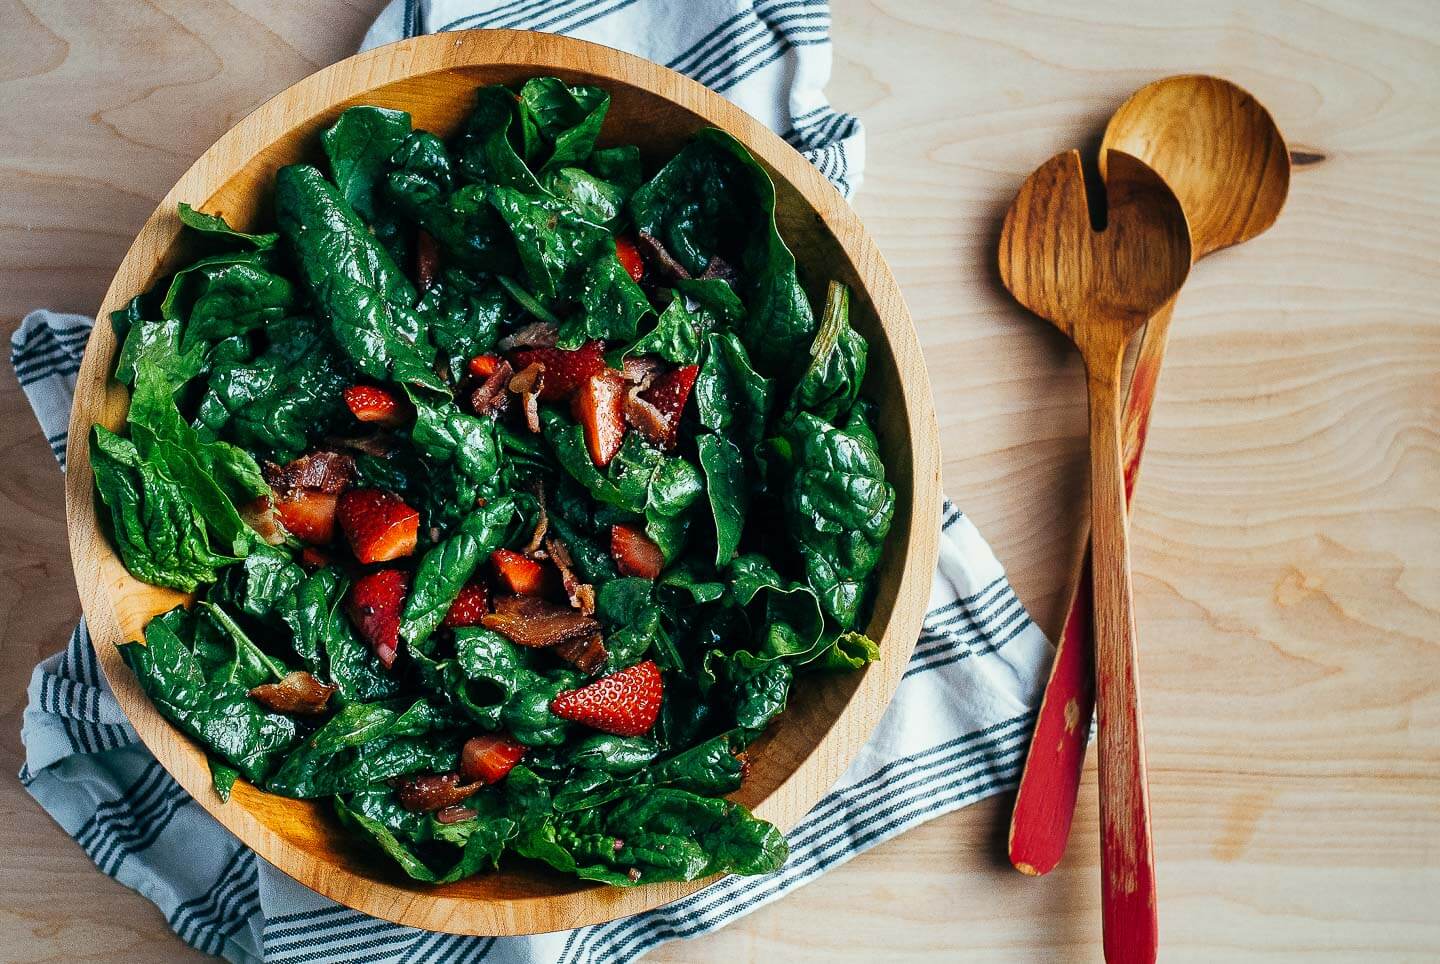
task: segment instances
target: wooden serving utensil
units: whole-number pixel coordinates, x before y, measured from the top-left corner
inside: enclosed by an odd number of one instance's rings
[[[1147,784],[1137,682],[1136,652],[1119,422],[1123,360],[1128,339],[1180,291],[1192,263],[1189,230],[1180,202],[1156,173],[1132,155],[1112,149],[1104,155],[1105,224],[1099,230],[1093,225],[1078,151],[1054,156],[1025,181],[1005,217],[999,247],[999,268],[1004,284],[1022,305],[1054,324],[1074,342],[1085,361],[1089,396],[1093,599],[1099,717],[1103,924],[1106,959],[1112,962],[1154,961],[1157,950],[1157,923]]]
[[[1268,111],[1245,90],[1218,77],[1187,75],[1162,79],[1139,90],[1118,109],[1106,128],[1101,150],[1117,149],[1140,158],[1161,176],[1178,197],[1190,225],[1193,255],[1196,260],[1260,234],[1276,221],[1288,193],[1290,162],[1284,139]],[[1018,790],[1010,829],[1009,856],[1016,868],[1027,874],[1046,874],[1061,860],[1069,834],[1094,710],[1093,644],[1091,623],[1090,554],[1087,546],[1037,719],[1032,743]],[[1127,505],[1135,484],[1174,308],[1174,299],[1149,320],[1141,340],[1121,424]]]

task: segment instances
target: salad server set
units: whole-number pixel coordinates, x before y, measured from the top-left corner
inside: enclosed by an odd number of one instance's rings
[[[1283,137],[1267,111],[1245,90],[1219,78],[1186,74],[1144,86],[1120,107],[1106,127],[1099,158],[1104,199],[1092,204],[1076,150],[1055,156],[1026,180],[1005,218],[999,246],[999,268],[1005,285],[1022,305],[1056,325],[1076,344],[1085,360],[1089,393],[1091,445],[1091,534],[1059,641],[1015,803],[1009,839],[1010,860],[1023,874],[1042,875],[1058,864],[1068,837],[1093,711],[1098,707],[1102,850],[1102,906],[1105,954],[1108,961],[1153,961],[1158,951],[1158,928],[1143,735],[1140,716],[1126,525],[1176,298],[1195,260],[1257,236],[1276,221],[1288,192],[1290,160]],[[1122,367],[1128,341],[1144,328],[1126,395]]]

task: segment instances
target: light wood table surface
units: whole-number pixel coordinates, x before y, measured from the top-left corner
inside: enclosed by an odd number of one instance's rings
[[[1436,960],[1440,955],[1440,308],[1440,6],[1430,2],[941,2],[836,0],[834,101],[864,118],[870,153],[858,207],[905,289],[933,375],[943,435],[946,490],[983,529],[1042,627],[1057,630],[1085,501],[1085,421],[1080,367],[1059,336],[1009,303],[990,268],[1000,215],[1026,173],[1059,149],[1094,144],[1105,119],[1133,88],[1170,73],[1205,70],[1240,82],[1269,106],[1301,158],[1287,211],[1268,235],[1198,266],[1182,295],[1132,524],[1137,612],[1152,784],[1164,959]],[[0,315],[9,331],[32,306],[91,312],[141,221],[189,163],[250,108],[300,77],[351,52],[381,0],[102,0],[0,0]],[[1091,960],[1099,957],[1096,803],[1091,769],[1067,860],[1047,879],[1020,878],[1003,860],[1008,799],[995,799],[917,828],[717,934],[655,952],[660,961],[876,960]],[[149,962],[193,958],[149,903],[101,875],[18,786],[19,723],[30,666],[62,644],[78,612],[67,559],[60,477],[7,365],[0,389],[0,793],[0,960]]]

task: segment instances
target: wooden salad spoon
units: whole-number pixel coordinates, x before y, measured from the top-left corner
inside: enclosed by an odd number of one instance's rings
[[[1116,149],[1136,156],[1162,176],[1179,199],[1189,222],[1195,260],[1263,233],[1276,220],[1288,194],[1290,160],[1283,137],[1267,110],[1242,88],[1216,77],[1188,75],[1166,78],[1140,89],[1117,110],[1106,128],[1101,150]],[[1032,876],[1049,872],[1061,860],[1070,832],[1094,706],[1093,646],[1088,545],[1056,650],[1014,807],[1009,838],[1009,857],[1016,868]],[[1174,308],[1173,299],[1149,320],[1141,340],[1121,425],[1127,505],[1135,484]]]
[[[1089,399],[1093,603],[1099,719],[1100,812],[1102,833],[1102,911],[1106,959],[1112,962],[1153,962],[1157,951],[1157,924],[1147,782],[1137,680],[1137,661],[1119,425],[1123,362],[1128,339],[1180,291],[1192,263],[1189,230],[1181,204],[1158,174],[1129,154],[1112,149],[1104,154],[1104,225],[1093,225],[1078,151],[1054,156],[1025,181],[1005,217],[999,247],[999,269],[1004,284],[1022,305],[1054,324],[1074,342],[1085,361]]]

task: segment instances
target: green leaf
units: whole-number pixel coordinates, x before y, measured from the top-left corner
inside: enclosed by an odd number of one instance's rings
[[[330,163],[331,176],[345,200],[356,213],[369,221],[376,215],[376,192],[391,164],[391,159],[404,143],[411,130],[411,118],[407,112],[371,106],[357,106],[346,109],[331,127],[321,135],[321,142]]]
[[[213,787],[222,802],[228,802],[235,782],[239,776],[239,771],[217,756],[207,753],[207,761],[211,774]]]
[[[634,340],[642,319],[652,312],[649,300],[613,254],[599,257],[586,271],[580,293],[581,310],[559,326],[558,348],[577,349],[591,338],[622,342]]]
[[[739,556],[730,566],[731,590],[736,604],[749,609],[753,624],[758,631],[753,642],[757,657],[762,660],[787,659],[804,660],[818,652],[824,641],[824,620],[820,602],[815,591],[805,584],[786,582],[764,557],[757,554]]]
[[[330,318],[333,336],[358,369],[367,375],[440,390],[445,387],[430,369],[434,350],[421,328],[419,316],[412,308],[418,298],[412,285],[335,189],[313,166],[298,164],[282,167],[276,174],[275,198],[279,228],[293,251],[302,278],[318,306]]]
[[[807,413],[802,413],[793,421],[790,436],[795,466],[793,483],[783,498],[790,537],[804,561],[807,579],[829,614],[842,629],[853,626],[858,616],[868,577],[877,564],[895,511],[895,490],[885,481],[884,466],[869,430],[838,429]]]
[[[698,457],[705,474],[707,496],[716,528],[716,565],[723,565],[735,556],[741,539],[749,496],[745,478],[744,461],[739,449],[728,439],[706,433],[697,438]]]
[[[599,133],[610,101],[609,94],[599,88],[584,86],[568,86],[554,77],[537,77],[525,82],[519,94],[520,107],[532,123],[542,142],[549,147],[548,156],[538,168],[541,172],[556,170],[566,165],[582,162],[589,156]]]
[[[182,321],[178,319],[162,320],[138,320],[128,328],[118,356],[115,376],[118,381],[133,386],[137,370],[141,368],[153,369],[163,374],[175,392],[203,371],[206,361],[206,347],[203,343],[191,341],[181,350]]]
[[[848,632],[840,635],[811,665],[818,670],[827,671],[852,671],[862,668],[869,663],[879,659],[880,653],[878,645],[861,632]]]
[[[476,105],[466,120],[455,143],[455,151],[459,172],[468,182],[476,184],[495,184],[538,193],[541,187],[533,174],[511,144],[511,131],[518,109],[516,96],[501,84],[476,90]]]
[[[810,351],[811,360],[794,389],[787,411],[786,422],[800,411],[809,412],[822,421],[834,423],[849,413],[857,398],[865,374],[868,348],[866,341],[849,325],[849,291],[844,285],[833,281],[829,288],[825,310],[820,327]]]
[[[702,329],[700,318],[685,307],[683,298],[676,297],[660,315],[655,327],[625,350],[624,356],[655,355],[675,364],[683,365],[696,364],[700,360],[701,346],[705,333]]]
[[[250,234],[239,232],[231,228],[221,216],[207,214],[196,210],[184,201],[178,204],[178,214],[182,224],[206,237],[213,242],[258,250],[267,250],[273,247],[278,239],[278,235],[274,233]]]
[[[565,167],[547,174],[544,180],[545,189],[553,195],[566,201],[588,221],[605,227],[613,232],[618,229],[626,216],[625,208],[628,192],[582,169],[574,167]]]
[[[763,438],[770,406],[771,390],[770,381],[755,372],[739,338],[730,331],[717,331],[707,335],[704,359],[694,387],[697,413],[701,424],[718,435],[730,438],[747,451],[753,452]]]
[[[513,312],[509,307],[502,289],[494,284],[478,282],[458,270],[448,269],[442,273],[422,297],[417,309],[423,317],[435,345],[451,358],[450,375],[458,383],[468,359],[493,351],[500,327],[513,320]]]
[[[461,589],[472,577],[478,566],[499,546],[515,510],[513,499],[505,497],[473,510],[464,520],[456,533],[427,551],[416,568],[411,590],[406,600],[400,623],[399,637],[411,647],[423,648],[427,639],[439,626]]]
[[[725,733],[712,738],[674,755],[652,767],[647,774],[650,781],[657,785],[672,786],[695,793],[716,796],[732,792],[740,788],[743,775],[743,764],[735,754],[744,747],[737,734]]]
[[[512,233],[530,287],[543,299],[564,298],[577,301],[584,274],[590,263],[609,250],[613,253],[613,241],[609,232],[601,226],[588,221],[567,203],[550,195],[526,194],[513,188],[501,186],[489,189],[489,200]]]
[[[347,806],[340,797],[335,797],[335,808],[342,824],[368,837],[383,851],[393,858],[410,877],[428,883],[442,884],[454,882],[496,865],[505,843],[514,833],[514,824],[506,818],[468,826],[461,855],[447,870],[437,872],[399,840],[391,829],[379,821]]]

